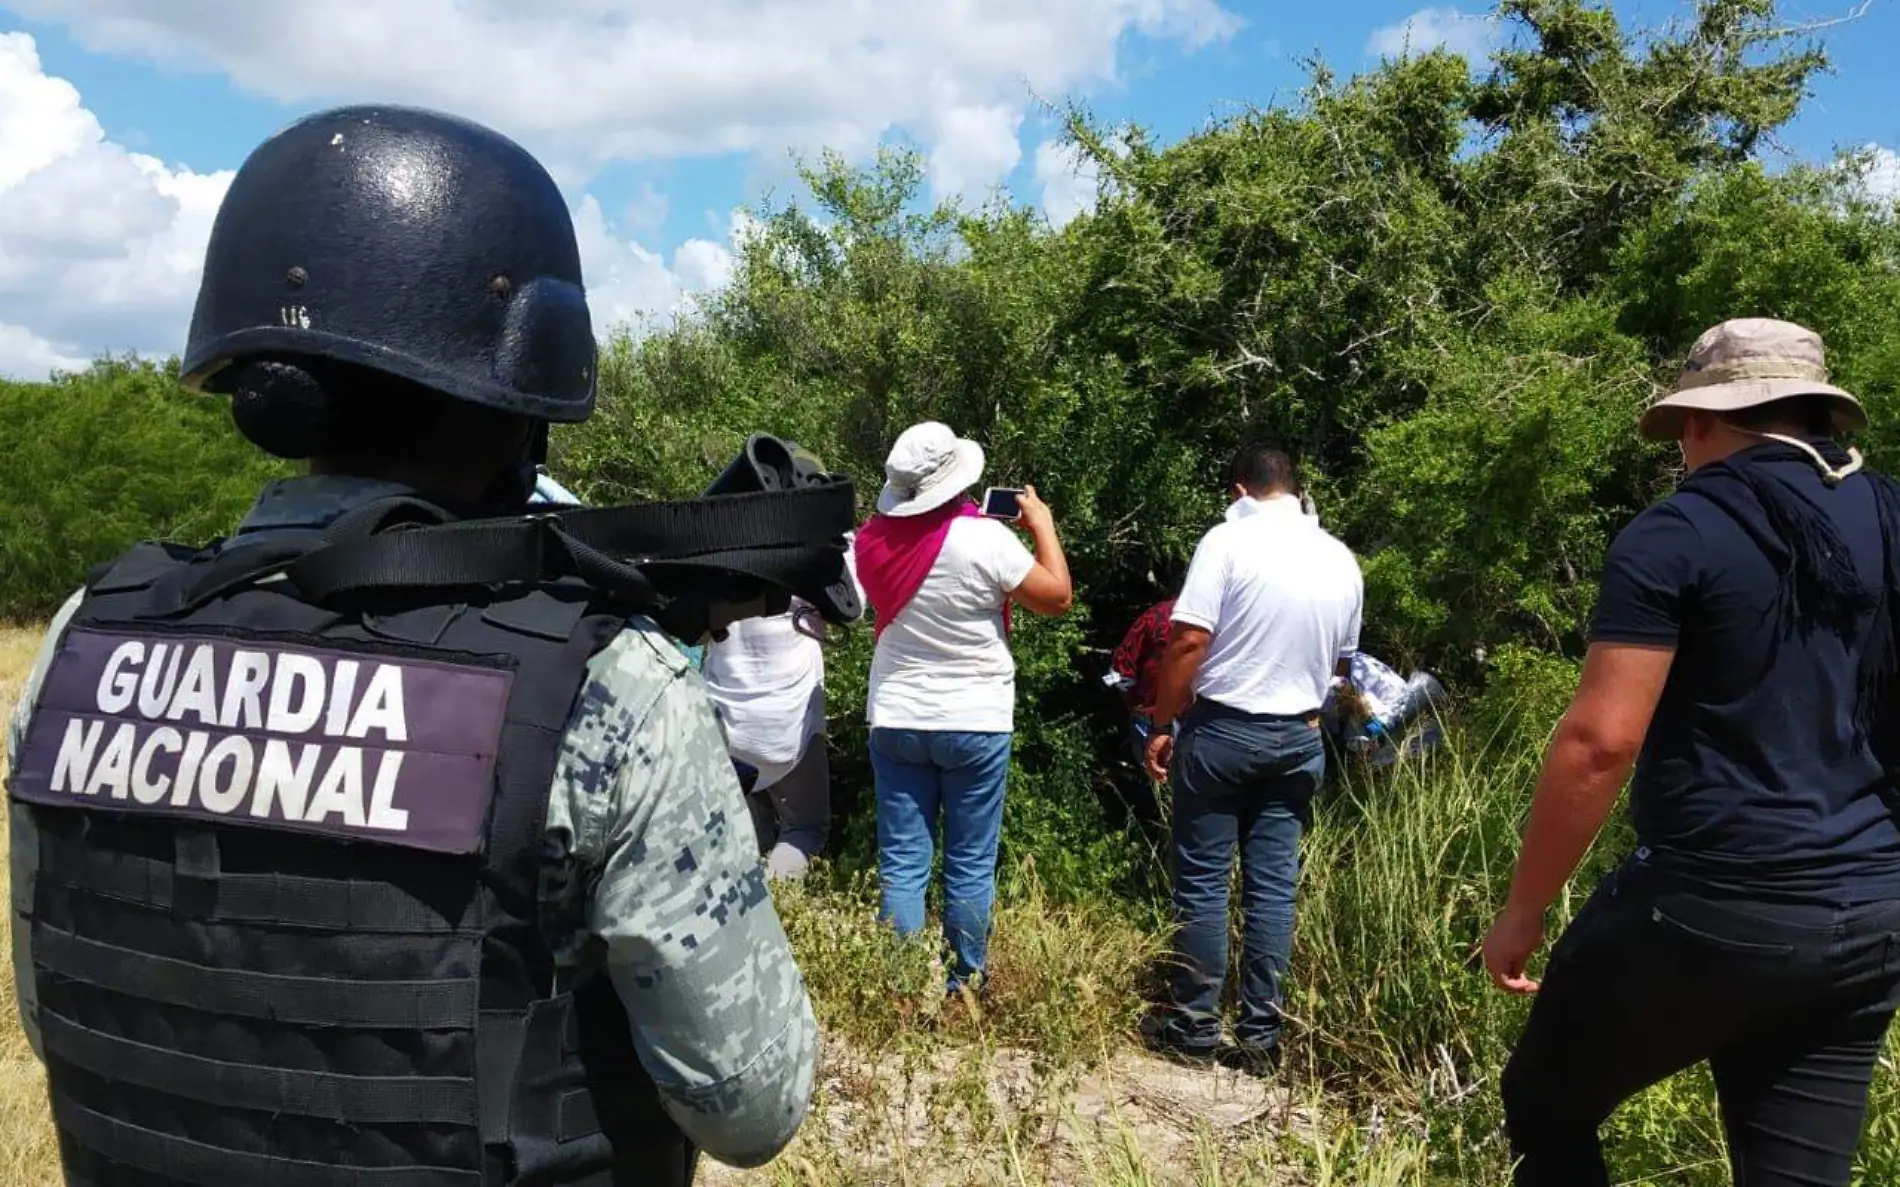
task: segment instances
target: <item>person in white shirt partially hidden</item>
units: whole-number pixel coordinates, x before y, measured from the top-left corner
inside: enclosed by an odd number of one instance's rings
[[[1298,844],[1326,764],[1320,713],[1335,675],[1347,677],[1361,627],[1363,579],[1351,550],[1323,530],[1302,505],[1300,480],[1290,457],[1278,450],[1255,444],[1238,452],[1230,467],[1228,517],[1201,540],[1174,608],[1169,648],[1162,666],[1148,754],[1151,775],[1171,779],[1177,959],[1171,977],[1173,1008],[1148,1038],[1151,1048],[1185,1059],[1220,1059],[1258,1072],[1278,1064],[1284,980],[1292,947]],[[1232,1048],[1221,1045],[1220,999],[1227,962],[1229,879],[1236,847],[1241,853],[1244,948],[1240,1011]]]
[[[830,777],[825,737],[826,711],[822,638],[826,626],[813,606],[797,600],[785,614],[740,620],[728,626],[725,638],[708,643],[701,671],[725,730],[733,758],[754,768],[759,774],[748,798],[769,878],[799,878],[824,848],[830,828]]]

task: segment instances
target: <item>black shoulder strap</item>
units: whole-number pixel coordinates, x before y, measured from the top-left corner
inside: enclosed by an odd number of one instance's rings
[[[176,569],[157,584],[148,603],[138,616],[144,618],[156,618],[187,613],[222,595],[281,570],[287,565],[318,547],[321,541],[311,539],[276,539],[237,543]]]
[[[93,578],[104,584],[154,585],[140,617],[181,615],[254,581],[278,574],[306,603],[334,608],[343,600],[380,602],[391,593],[440,601],[461,594],[487,601],[499,590],[577,580],[594,592],[604,610],[652,616],[676,636],[694,638],[739,617],[782,609],[794,595],[814,604],[828,621],[848,624],[862,613],[844,565],[845,537],[855,524],[855,496],[848,480],[792,488],[709,495],[697,499],[609,508],[561,508],[501,518],[458,520],[442,507],[408,495],[377,500],[345,512],[320,535],[230,541],[196,552],[154,548],[136,552]]]
[[[318,604],[372,592],[486,589],[577,578],[628,612],[671,617],[682,630],[692,631],[693,607],[752,600],[763,588],[808,597],[835,621],[854,620],[858,610],[843,568],[844,535],[852,529],[856,507],[852,484],[838,483],[609,508],[548,511],[515,517],[388,526],[392,519],[447,515],[414,499],[383,500],[354,510],[327,532],[324,545],[289,561],[283,574],[305,599]]]

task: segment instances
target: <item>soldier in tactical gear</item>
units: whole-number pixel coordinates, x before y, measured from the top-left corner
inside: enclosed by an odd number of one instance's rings
[[[145,543],[95,572],[54,621],[9,734],[15,967],[24,1024],[46,1067],[65,1174],[72,1184],[377,1184],[386,1187],[691,1183],[698,1149],[738,1166],[769,1161],[802,1124],[813,1082],[817,1025],[758,862],[749,816],[702,683],[644,610],[678,616],[706,573],[764,573],[756,588],[796,584],[785,556],[842,562],[843,544],[763,496],[737,495],[755,531],[719,555],[664,564],[670,547],[726,514],[713,498],[669,507],[523,515],[549,423],[585,420],[595,400],[595,349],[571,220],[555,184],[532,156],[487,128],[412,108],[356,107],[309,116],[264,142],[238,172],[216,220],[182,369],[187,386],[229,395],[238,428],[273,455],[309,459],[309,475],[271,484],[231,538],[202,549]]]

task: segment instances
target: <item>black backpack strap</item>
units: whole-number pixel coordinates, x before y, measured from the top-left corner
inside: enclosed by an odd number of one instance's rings
[[[285,569],[287,565],[318,548],[321,540],[290,538],[239,542],[178,568],[156,584],[148,604],[136,615],[141,618],[162,618],[188,613],[227,593]]]
[[[333,520],[322,534],[327,543],[360,539],[400,527],[431,526],[453,522],[457,516],[439,505],[412,495],[397,495],[380,498],[352,508]]]
[[[679,602],[702,602],[728,595],[745,601],[733,588],[748,584],[804,594],[848,622],[856,608],[817,591],[843,586],[843,536],[854,525],[855,497],[849,482],[793,489],[713,496],[692,500],[530,514],[519,517],[380,528],[403,506],[428,507],[417,500],[387,500],[358,509],[332,528],[327,545],[292,562],[284,573],[306,599],[318,604],[371,591],[490,588],[576,578],[633,613],[660,613]]]
[[[553,516],[505,521],[481,520],[388,531],[359,539],[335,542],[298,560],[285,574],[307,600],[319,604],[373,591],[482,589],[578,577],[607,597],[640,610],[659,607],[665,602],[638,568],[615,561],[562,531]]]

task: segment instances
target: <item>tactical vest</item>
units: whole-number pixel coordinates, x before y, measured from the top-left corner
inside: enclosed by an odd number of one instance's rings
[[[69,1184],[318,1187],[496,1187],[503,1184],[690,1184],[697,1154],[667,1117],[633,1050],[626,1013],[602,971],[560,991],[538,913],[551,773],[589,661],[625,624],[578,581],[542,583],[453,605],[328,609],[232,560],[271,553],[261,541],[214,554],[142,544],[92,580],[45,679],[8,792],[32,826],[12,843],[38,847],[28,930],[49,1093]]]

